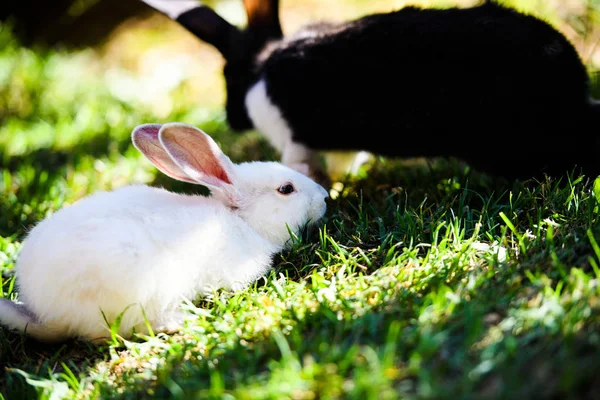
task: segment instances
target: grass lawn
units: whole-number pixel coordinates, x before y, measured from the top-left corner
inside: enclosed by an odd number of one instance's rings
[[[318,229],[296,238],[294,248],[280,255],[266,278],[241,293],[219,292],[188,307],[196,317],[180,334],[139,337],[127,342],[117,337],[99,348],[76,341],[47,346],[0,328],[0,399],[43,398],[175,398],[304,399],[329,398],[530,399],[534,398],[571,399],[600,398],[600,237],[599,204],[592,177],[569,176],[544,182],[496,183],[467,170],[458,161],[432,160],[427,163],[378,159],[346,182]],[[201,187],[169,180],[148,163],[130,144],[131,129],[145,122],[186,121],[210,133],[234,161],[277,158],[270,147],[255,131],[242,135],[229,132],[222,111],[193,106],[183,83],[169,91],[169,115],[160,115],[140,101],[124,95],[123,89],[136,82],[105,73],[93,54],[85,51],[71,53],[36,51],[18,45],[7,26],[0,26],[0,264],[2,297],[18,298],[12,271],[23,238],[30,227],[45,216],[94,191],[139,182],[190,193],[201,192]]]

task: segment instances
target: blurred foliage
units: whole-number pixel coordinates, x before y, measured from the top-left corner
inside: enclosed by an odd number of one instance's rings
[[[100,44],[118,25],[131,18],[150,14],[151,9],[139,0],[54,0],[50,1],[40,0],[5,0],[0,5],[0,21],[15,22],[16,32],[21,40],[28,44],[37,43],[44,43],[48,45],[54,45],[59,44],[73,46],[87,46]]]
[[[101,45],[117,29],[122,25],[127,25],[160,13],[139,0],[5,0],[0,5],[0,21],[12,21],[20,40],[27,44],[39,44],[83,47]],[[322,18],[344,19],[357,17],[368,13],[400,8],[405,5],[413,4],[425,6],[447,7],[454,6],[472,6],[484,0],[374,0],[367,2],[360,0],[330,0],[323,2],[312,0],[280,0],[280,12],[285,30],[287,9],[298,15],[305,15],[307,19]],[[579,35],[587,37],[598,21],[600,1],[596,0],[493,0],[544,17],[557,24],[566,23]],[[226,19],[235,24],[245,24],[245,17],[241,0],[208,0],[201,3],[218,10]],[[298,27],[292,22],[294,28]]]

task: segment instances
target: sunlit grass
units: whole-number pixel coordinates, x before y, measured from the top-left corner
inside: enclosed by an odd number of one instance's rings
[[[599,392],[600,229],[597,198],[591,177],[570,176],[541,182],[496,183],[455,161],[432,160],[428,163],[377,159],[345,182],[320,229],[300,236],[292,249],[276,257],[273,270],[255,285],[240,293],[222,291],[188,306],[192,317],[182,333],[170,336],[139,337],[127,342],[116,338],[99,349],[77,341],[49,347],[0,328],[0,394],[7,399],[32,398],[192,398],[401,398],[582,398]],[[277,158],[272,149],[254,132],[240,135],[229,132],[220,109],[197,108],[185,88],[186,80],[164,88],[163,99],[170,107],[167,113],[156,112],[157,106],[110,84],[110,78],[126,76],[131,88],[143,87],[144,80],[114,66],[107,68],[99,55],[91,51],[68,53],[22,48],[13,38],[8,27],[0,27],[0,261],[3,297],[17,297],[12,271],[21,242],[30,227],[45,216],[96,190],[110,189],[136,181],[187,192],[200,191],[198,187],[164,178],[132,148],[129,137],[134,126],[148,122],[183,121],[197,125],[213,136],[234,161]]]

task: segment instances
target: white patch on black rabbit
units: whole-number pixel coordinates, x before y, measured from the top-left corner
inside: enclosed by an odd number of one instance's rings
[[[292,132],[287,122],[283,116],[279,108],[272,103],[268,96],[266,89],[266,84],[264,80],[259,80],[248,92],[245,99],[245,104],[250,119],[258,131],[265,136],[276,150],[280,152],[281,156],[281,162],[285,165],[307,175],[309,174],[311,160],[314,158],[313,152],[306,146],[296,143],[292,139]]]
[[[324,215],[326,191],[309,178],[277,162],[254,162],[233,164],[210,137],[193,126],[175,123],[160,126],[148,124],[137,127],[132,135],[135,146],[162,172],[176,179],[203,184],[211,190],[210,197],[176,194],[160,188],[138,185],[126,186],[110,192],[99,192],[59,210],[33,228],[23,244],[15,269],[20,305],[0,298],[0,322],[11,328],[26,332],[39,340],[52,341],[78,337],[93,341],[110,335],[102,314],[111,322],[126,309],[119,330],[120,336],[129,337],[133,331],[146,332],[142,308],[154,332],[172,331],[183,323],[179,306],[184,299],[192,300],[221,287],[232,290],[243,289],[265,273],[271,265],[272,257],[290,243],[288,228],[297,233],[306,223],[313,224]]]
[[[268,96],[265,81],[261,79],[248,90],[245,100],[246,109],[250,118],[258,131],[265,136],[276,150],[282,154],[287,144],[292,141],[292,132],[287,122],[278,107],[274,105]]]
[[[175,20],[182,14],[188,11],[198,7],[202,6],[202,3],[196,0],[142,0],[146,3],[152,7],[162,12],[171,18]]]

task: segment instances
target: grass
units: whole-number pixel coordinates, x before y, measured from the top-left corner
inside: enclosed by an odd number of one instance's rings
[[[332,204],[320,229],[297,238],[293,249],[278,256],[269,275],[239,294],[222,291],[188,306],[194,317],[181,334],[139,337],[127,342],[117,337],[98,349],[77,340],[49,347],[0,328],[0,399],[111,398],[238,398],[242,399],[387,398],[553,398],[568,399],[595,398],[600,388],[600,227],[598,201],[592,178],[568,175],[543,182],[495,183],[455,161],[435,160],[425,163],[378,159],[348,181]],[[159,117],[150,106],[126,96],[107,83],[101,62],[90,52],[65,53],[24,48],[15,41],[8,26],[0,26],[0,264],[3,297],[17,298],[12,269],[26,231],[40,219],[94,191],[138,181],[194,194],[202,188],[164,178],[130,144],[129,135],[133,127],[144,122],[187,121],[211,133],[234,161],[276,158],[271,148],[254,132],[238,136],[229,131],[220,110],[195,109],[186,97],[185,82],[168,92],[172,111]]]

